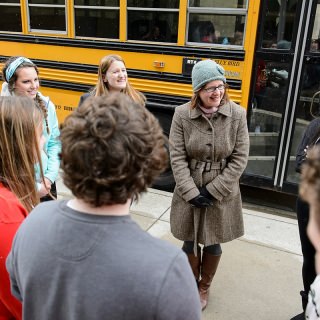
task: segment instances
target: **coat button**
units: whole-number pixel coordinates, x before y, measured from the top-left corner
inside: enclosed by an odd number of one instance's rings
[[[212,146],[212,144],[210,143],[205,144],[208,146]]]

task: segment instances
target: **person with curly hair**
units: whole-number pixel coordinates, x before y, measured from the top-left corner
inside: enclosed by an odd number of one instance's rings
[[[305,312],[305,319],[315,320],[320,318],[320,146],[316,145],[307,151],[307,156],[302,165],[301,180],[299,191],[301,198],[309,204],[309,219],[307,227],[307,234],[311,242],[315,249],[315,254],[314,258],[315,266],[316,276],[313,282],[310,286],[308,297],[308,301]]]
[[[131,199],[147,189],[159,173],[166,168],[167,155],[164,145],[165,141],[159,124],[155,117],[143,107],[133,103],[130,98],[122,94],[114,94],[107,97],[95,97],[89,98],[67,117],[61,129],[61,140],[62,144],[61,159],[62,177],[65,184],[72,192],[75,199],[43,203],[36,207],[17,233],[11,253],[7,260],[7,267],[11,278],[13,294],[23,302],[24,320],[89,319],[160,319],[192,319],[196,320],[201,318],[200,302],[196,286],[186,256],[179,248],[152,236],[142,230],[130,217],[129,210]]]
[[[42,125],[43,119],[42,112],[37,108],[32,100],[27,98],[13,97],[0,97],[0,205],[0,319],[22,319],[22,307],[20,302],[11,294],[9,276],[6,270],[5,264],[5,260],[10,251],[15,233],[32,208],[39,203],[39,199],[36,188],[35,181],[35,168],[34,164],[37,162],[41,163],[40,147],[43,141],[42,132]]]
[[[121,56],[115,54],[111,54],[103,57],[99,63],[98,72],[98,77],[97,82],[95,86],[92,90],[87,93],[83,94],[80,98],[79,105],[87,98],[91,96],[107,96],[113,93],[117,93],[122,92],[128,96],[136,103],[144,106],[146,102],[145,96],[140,92],[133,88],[128,79],[127,71],[125,63]]]
[[[6,61],[2,70],[2,77],[5,82],[2,84],[1,96],[25,96],[34,100],[37,105],[42,111],[44,117],[43,124],[43,133],[45,138],[45,142],[42,153],[42,161],[44,173],[44,180],[42,180],[39,174],[39,167],[37,166],[36,174],[38,191],[42,201],[47,201],[52,199],[57,196],[55,181],[58,175],[60,163],[59,154],[61,147],[59,136],[60,135],[58,121],[54,105],[49,98],[42,95],[39,90],[39,72],[37,67],[30,59],[20,56],[16,56],[10,58]]]

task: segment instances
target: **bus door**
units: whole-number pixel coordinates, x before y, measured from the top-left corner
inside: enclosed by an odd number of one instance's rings
[[[301,137],[303,129],[306,123],[297,119],[299,125],[294,126],[295,110],[299,108],[298,97],[299,87],[302,82],[302,70],[304,53],[308,43],[307,38],[309,26],[312,19],[311,15],[312,7],[319,1],[289,0],[272,0],[263,2],[260,8],[260,22],[258,27],[256,53],[255,53],[250,102],[251,100],[251,105],[248,109],[248,120],[250,139],[250,153],[248,165],[242,180],[244,184],[283,191],[289,189],[294,192],[294,188],[297,188],[296,177],[293,169],[294,165],[294,156],[297,142]],[[304,60],[310,64],[310,49]],[[290,145],[292,152],[289,157]],[[295,183],[288,183],[292,179]]]
[[[294,117],[290,117],[289,124],[292,128],[292,132],[290,142],[285,150],[287,152],[286,159],[286,168],[280,177],[279,183],[283,183],[283,190],[288,191],[297,189],[299,181],[299,175],[295,170],[295,157],[298,145],[307,126],[313,119],[320,117],[320,0],[317,0],[310,4],[310,13],[307,17],[306,21],[305,40],[305,44],[303,53],[297,63],[301,65],[301,72],[297,75],[299,80],[296,85],[297,94],[295,106],[293,113]]]

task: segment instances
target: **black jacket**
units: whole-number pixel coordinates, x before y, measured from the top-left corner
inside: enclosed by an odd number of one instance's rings
[[[80,98],[80,100],[78,104],[78,107],[91,95],[89,91],[88,93],[83,94]]]
[[[298,147],[296,157],[296,172],[301,172],[301,166],[303,162],[305,159],[306,154],[305,149],[315,144],[320,142],[316,140],[320,137],[320,118],[316,118],[310,122],[305,131],[301,141]]]

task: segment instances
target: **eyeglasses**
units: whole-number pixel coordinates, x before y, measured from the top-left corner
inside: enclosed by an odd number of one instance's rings
[[[202,89],[208,93],[212,93],[216,91],[216,90],[223,91],[225,89],[225,85],[221,84],[221,85],[215,87],[215,86],[207,88],[204,88]]]

